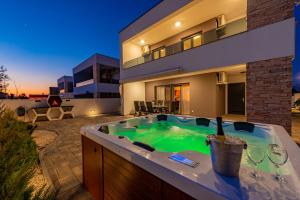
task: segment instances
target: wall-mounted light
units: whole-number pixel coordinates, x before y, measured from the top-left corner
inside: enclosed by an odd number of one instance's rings
[[[145,41],[144,40],[140,40],[140,44],[143,45],[145,44]]]
[[[176,21],[175,23],[175,27],[180,27],[181,26],[181,22],[180,21]]]
[[[150,46],[149,45],[146,45],[142,46],[142,49],[143,55],[147,55],[150,54]]]
[[[97,114],[95,109],[91,108],[93,109],[89,109],[88,114],[88,116],[95,116]]]

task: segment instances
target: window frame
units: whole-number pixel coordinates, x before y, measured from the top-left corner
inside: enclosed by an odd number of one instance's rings
[[[181,43],[182,51],[184,51],[199,47],[200,46],[201,46],[203,41],[202,40],[202,31],[201,31],[194,33],[181,39]],[[194,40],[193,38],[198,35],[199,35],[200,35],[201,40],[201,44],[198,46],[194,46]],[[191,48],[187,49],[184,49],[184,42],[188,40],[192,41],[191,42]]]
[[[159,47],[155,49],[152,50],[152,60],[156,60],[167,56],[166,51],[166,47],[164,46],[160,46],[162,47]],[[158,55],[159,57],[155,59],[154,57],[154,53],[157,52],[158,52]],[[161,54],[161,50],[164,49],[165,50],[165,54],[163,57]]]

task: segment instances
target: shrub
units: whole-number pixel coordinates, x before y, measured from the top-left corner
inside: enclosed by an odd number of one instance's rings
[[[3,200],[14,199],[18,200],[41,199],[52,199],[55,197],[49,191],[49,189],[45,189],[45,187],[38,191],[34,195],[34,188],[31,186],[29,186],[29,180],[33,177],[38,160],[38,156],[37,147],[34,141],[31,136],[31,134],[33,131],[33,127],[24,122],[15,119],[13,112],[7,111],[2,110],[2,114],[0,117],[0,199]]]

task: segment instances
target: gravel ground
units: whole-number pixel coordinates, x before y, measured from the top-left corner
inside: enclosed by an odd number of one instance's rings
[[[49,144],[53,142],[57,136],[57,135],[54,131],[42,130],[35,130],[32,135],[32,136],[36,143],[37,144],[39,153]],[[34,176],[31,180],[30,183],[35,189],[35,191],[37,191],[41,188],[45,186],[45,187],[49,187],[49,185],[45,177],[44,176],[40,165],[37,165]]]

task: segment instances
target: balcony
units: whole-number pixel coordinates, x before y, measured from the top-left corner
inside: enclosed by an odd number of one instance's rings
[[[237,20],[236,20],[229,23],[221,27],[212,29],[202,33],[201,36],[201,45],[196,45],[193,47],[186,49],[183,46],[183,40],[179,42],[164,47],[164,52],[162,56],[158,56],[158,57],[154,55],[154,51],[151,51],[151,53],[144,56],[138,57],[134,59],[128,61],[123,64],[123,68],[129,68],[135,66],[155,60],[168,56],[172,55],[185,51],[195,48],[201,48],[201,46],[210,43],[241,33],[247,31],[247,22],[246,18],[242,18]]]

